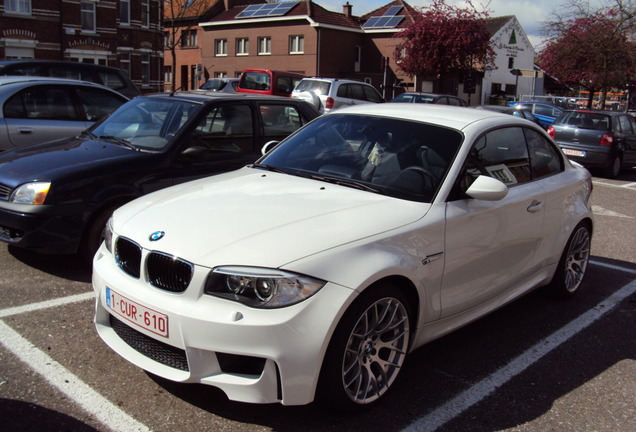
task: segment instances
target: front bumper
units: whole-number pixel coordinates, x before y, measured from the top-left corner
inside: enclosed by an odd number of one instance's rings
[[[54,206],[44,205],[40,206],[9,203],[3,200],[0,204],[0,240],[13,245],[45,253],[76,253],[80,241],[84,224],[82,218],[83,206]]]
[[[221,388],[231,400],[255,403],[269,403],[280,402],[286,405],[301,405],[313,401],[323,358],[332,333],[343,312],[356,295],[354,290],[328,283],[312,297],[298,304],[283,308],[266,310],[250,308],[239,303],[203,294],[203,286],[209,269],[195,266],[193,279],[185,292],[177,294],[157,289],[146,282],[143,277],[135,279],[122,272],[103,244],[94,259],[93,284],[96,295],[95,325],[100,336],[112,349],[132,363],[156,375],[178,382],[206,384]],[[157,334],[126,319],[125,314],[109,306],[106,297],[108,289],[129,300],[167,318],[167,328],[164,335]]]

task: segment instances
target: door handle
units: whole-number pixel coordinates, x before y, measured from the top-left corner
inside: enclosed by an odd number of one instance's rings
[[[539,211],[543,208],[544,204],[545,203],[541,202],[534,200],[527,209],[528,212],[534,213]]]
[[[30,128],[18,128],[18,132],[21,134],[28,134],[32,133],[32,129]]]

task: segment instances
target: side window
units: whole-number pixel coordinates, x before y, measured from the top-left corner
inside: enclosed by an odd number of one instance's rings
[[[126,89],[127,85],[122,78],[122,77],[115,73],[109,72],[98,72],[99,75],[103,84],[104,85],[115,90]]]
[[[76,92],[78,96],[85,115],[85,120],[92,121],[96,121],[111,113],[124,103],[123,99],[107,91],[95,88],[77,88]]]
[[[263,122],[264,136],[276,136],[287,135],[300,128],[304,122],[296,107],[284,105],[260,105],[260,112]]]
[[[349,84],[343,84],[339,86],[337,92],[337,97],[347,98],[350,97],[350,93],[349,89],[351,85]]]
[[[360,100],[365,100],[365,95],[364,90],[362,85],[358,84],[352,84],[350,87],[350,93],[349,97],[353,99]]]
[[[459,99],[455,98],[448,98],[448,103],[449,105],[458,106],[462,106],[461,102]]]
[[[283,93],[288,94],[286,93],[291,93],[294,87],[291,77],[277,77],[276,84],[277,91]]]
[[[378,103],[382,102],[382,98],[381,97],[373,87],[369,86],[363,86],[363,87],[365,94],[365,99],[371,102]]]
[[[501,181],[508,186],[512,186],[530,181],[532,177],[529,157],[524,134],[522,128],[516,127],[498,129],[490,132],[483,136],[474,144],[466,163],[467,173],[475,178],[479,175],[488,175]]]
[[[228,105],[230,106],[215,107],[201,120],[193,132],[190,142],[189,147],[197,147],[216,152],[252,152],[253,122],[252,111],[249,105]]]
[[[436,104],[448,105],[448,98],[446,97],[440,97],[435,101],[435,105]]]
[[[527,140],[533,179],[537,179],[561,172],[563,169],[563,161],[559,151],[539,133],[531,129],[524,129],[525,135]]]
[[[23,91],[12,97],[5,105],[4,109],[5,117],[10,118],[20,118],[75,121],[79,119],[77,115],[73,101],[68,90],[60,87],[50,87],[38,86]]]
[[[624,134],[629,134],[633,133],[632,129],[632,125],[631,125],[628,117],[623,115],[618,117],[618,121],[620,128],[621,132],[626,133]]]
[[[535,105],[535,114],[548,116],[552,116],[553,114],[553,110],[552,108],[540,105]]]

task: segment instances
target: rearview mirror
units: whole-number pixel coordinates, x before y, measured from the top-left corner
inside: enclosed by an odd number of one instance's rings
[[[494,178],[482,175],[480,175],[471,185],[466,192],[467,195],[475,199],[489,201],[497,201],[502,199],[508,194],[508,188],[504,183]]]
[[[279,142],[280,141],[272,140],[274,141],[270,141],[264,144],[261,150],[262,155],[264,155],[267,153],[276,146]]]

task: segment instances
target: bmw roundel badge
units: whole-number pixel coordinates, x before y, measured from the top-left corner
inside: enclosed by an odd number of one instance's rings
[[[149,237],[149,240],[152,241],[157,241],[164,237],[165,233],[164,231],[155,231],[157,232],[153,232]]]

